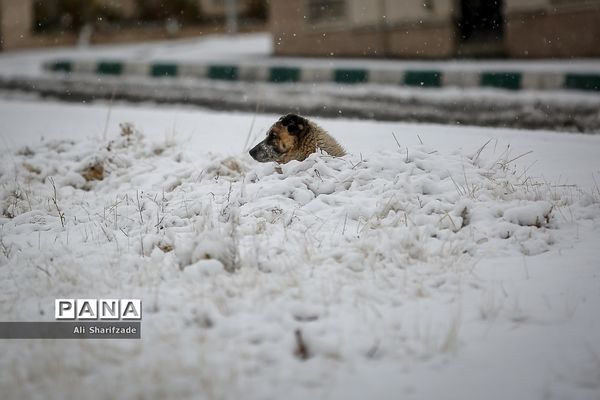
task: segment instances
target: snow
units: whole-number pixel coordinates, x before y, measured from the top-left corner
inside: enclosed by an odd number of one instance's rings
[[[147,42],[136,44],[110,45],[102,45],[87,47],[70,47],[14,51],[0,53],[0,74],[5,75],[35,76],[42,73],[41,67],[44,61],[56,60],[58,58],[70,58],[85,60],[110,59],[144,61],[168,61],[172,60],[208,63],[258,59],[269,56],[272,51],[271,39],[269,35],[264,33],[241,35],[232,37],[215,35],[200,39],[197,38],[158,42]]]
[[[155,140],[176,139],[189,142],[189,146],[203,153],[212,152],[228,155],[235,155],[242,151],[246,141],[261,136],[279,115],[257,115],[235,112],[207,112],[197,108],[178,105],[151,105],[139,107],[123,103],[64,104],[55,102],[42,102],[17,96],[13,98],[0,98],[0,120],[3,128],[1,142],[4,146],[15,150],[43,139],[76,139],[102,137],[110,132],[118,132],[120,123],[133,122],[137,128]],[[491,139],[490,146],[497,152],[507,150],[514,158],[533,150],[533,153],[514,161],[524,168],[529,168],[529,174],[542,180],[546,179],[561,184],[574,184],[584,187],[591,187],[595,184],[592,174],[600,173],[600,164],[597,159],[600,149],[600,136],[584,134],[568,134],[545,131],[530,131],[511,129],[494,129],[475,127],[369,121],[346,119],[323,119],[327,124],[328,130],[341,140],[345,148],[354,154],[378,152],[396,145],[391,133],[396,135],[402,145],[414,145],[423,142],[445,153],[463,149],[468,152],[474,151]],[[247,138],[252,127],[251,139]]]
[[[3,320],[52,320],[54,298],[142,298],[144,310],[141,340],[0,341],[0,387],[7,398],[119,397],[124,398],[418,398],[597,398],[600,394],[600,341],[598,247],[600,225],[599,136],[485,128],[331,119],[316,119],[350,151],[342,159],[319,154],[281,166],[255,163],[245,152],[278,116],[217,112],[173,106],[106,104],[74,105],[20,98],[0,101],[2,156],[0,163],[0,310]]]
[[[38,75],[42,73],[40,66],[44,61],[68,58],[82,60],[115,59],[124,61],[147,62],[184,62],[204,64],[208,63],[233,62],[245,65],[274,65],[325,68],[376,68],[400,70],[417,69],[465,72],[485,70],[494,71],[585,72],[597,73],[600,69],[600,63],[593,59],[541,60],[440,60],[434,61],[408,60],[358,59],[323,58],[273,57],[273,41],[269,32],[228,36],[224,35],[211,35],[206,37],[134,44],[108,45],[99,45],[88,47],[68,47],[43,50],[24,50],[1,53],[0,58],[0,75]]]

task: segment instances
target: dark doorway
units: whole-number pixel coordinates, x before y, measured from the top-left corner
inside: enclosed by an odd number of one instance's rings
[[[459,48],[459,54],[466,56],[501,56],[503,52],[504,25],[503,10],[503,0],[460,0],[460,14],[458,22]]]

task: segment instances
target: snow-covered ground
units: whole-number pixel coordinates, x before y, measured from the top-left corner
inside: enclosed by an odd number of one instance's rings
[[[2,320],[52,320],[54,298],[143,298],[142,340],[0,341],[0,390],[3,398],[238,398],[275,399],[336,398],[428,399],[503,398],[596,399],[600,396],[600,267],[598,262],[600,230],[600,136],[334,119],[316,119],[346,147],[350,155],[338,159],[319,154],[280,167],[254,162],[245,152],[278,116],[217,112],[171,106],[112,104],[71,105],[21,98],[0,101],[2,155],[0,165],[0,314]]]

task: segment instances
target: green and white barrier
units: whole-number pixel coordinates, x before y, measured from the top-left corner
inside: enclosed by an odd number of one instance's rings
[[[72,74],[91,74],[113,76],[143,76],[155,78],[187,77],[192,78],[231,81],[283,83],[305,82],[328,82],[344,84],[370,83],[434,88],[439,87],[486,87],[513,90],[531,89],[540,90],[553,90],[564,89],[569,90],[600,91],[600,72],[589,73],[499,70],[465,71],[425,69],[408,69],[404,70],[385,68],[333,68],[309,66],[298,67],[279,65],[217,64],[180,64],[167,62],[145,63],[137,63],[108,60],[91,61],[81,60],[56,60],[44,64],[44,70]]]

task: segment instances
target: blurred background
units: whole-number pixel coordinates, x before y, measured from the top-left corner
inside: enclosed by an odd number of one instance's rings
[[[271,31],[274,55],[309,56],[427,58],[477,57],[542,58],[593,57],[600,56],[600,0],[355,0],[41,0],[0,0],[0,49],[7,50],[19,48],[127,42],[199,36],[214,33]]]
[[[266,31],[267,27],[268,2],[264,0],[172,0],[168,1],[154,0],[0,0],[1,39],[2,49],[55,45],[94,44],[138,41],[189,37],[215,33],[243,31]]]
[[[0,97],[25,92],[70,102],[112,101],[176,103],[224,111],[264,112],[278,114],[290,112],[323,117],[508,127],[597,133],[600,129],[600,0],[170,0],[0,0]]]

